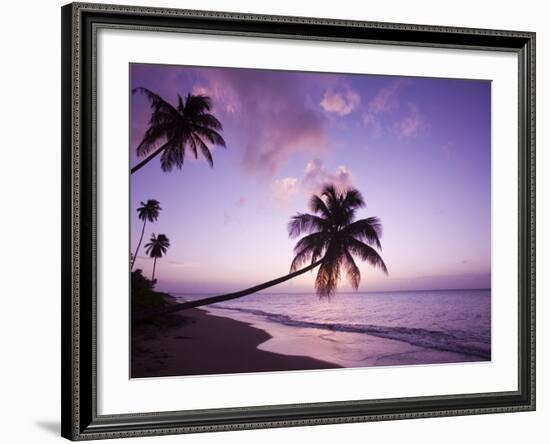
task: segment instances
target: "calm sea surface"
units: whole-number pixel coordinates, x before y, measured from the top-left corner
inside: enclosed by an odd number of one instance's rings
[[[318,332],[351,333],[355,337],[362,334],[398,341],[428,350],[455,353],[470,357],[474,360],[491,360],[491,290],[438,290],[434,291],[424,291],[336,294],[329,300],[320,299],[313,293],[259,293],[212,306],[218,314],[239,319],[244,315],[249,319],[254,319],[264,323],[272,323],[302,330],[307,329]],[[173,294],[181,300],[192,300],[206,297]]]

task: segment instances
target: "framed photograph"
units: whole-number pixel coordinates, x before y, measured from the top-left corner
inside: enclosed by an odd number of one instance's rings
[[[522,411],[535,409],[535,34],[525,32],[73,3],[62,7],[62,436],[76,440]]]

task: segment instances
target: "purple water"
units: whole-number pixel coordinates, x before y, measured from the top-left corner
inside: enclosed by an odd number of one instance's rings
[[[310,329],[321,337],[323,332],[339,332],[353,334],[354,339],[348,341],[358,343],[357,335],[368,335],[398,341],[428,350],[455,353],[477,360],[491,360],[491,290],[438,290],[432,291],[388,292],[378,293],[344,293],[333,296],[330,300],[320,299],[313,293],[259,293],[212,306],[219,314],[240,319],[245,315],[249,319],[256,319],[260,322],[276,324],[298,329]],[[340,350],[347,341],[339,335]],[[180,299],[191,300],[197,298],[186,295]]]

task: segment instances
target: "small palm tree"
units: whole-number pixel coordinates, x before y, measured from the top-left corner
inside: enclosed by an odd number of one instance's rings
[[[145,245],[147,254],[154,259],[152,275],[151,279],[154,283],[155,279],[155,275],[156,263],[157,259],[162,257],[166,252],[170,245],[169,240],[165,234],[160,234],[157,236],[153,233],[148,244]]]
[[[225,141],[219,132],[223,127],[219,120],[209,112],[211,108],[211,100],[208,96],[188,94],[184,100],[178,93],[178,103],[175,107],[147,88],[140,87],[134,89],[133,92],[140,92],[146,95],[150,102],[152,109],[149,126],[137,148],[137,156],[146,158],[131,169],[131,175],[137,171],[160,154],[161,167],[163,171],[171,171],[173,167],[182,168],[186,150],[190,149],[195,158],[198,158],[199,150],[212,168],[213,158],[207,143],[226,147]]]
[[[133,269],[134,264],[138,254],[139,249],[141,245],[143,239],[145,227],[147,222],[154,222],[158,219],[160,211],[162,210],[158,201],[154,199],[150,199],[145,202],[140,202],[140,206],[137,210],[139,219],[143,221],[143,224],[140,239],[137,246],[135,253],[132,258],[131,269]]]

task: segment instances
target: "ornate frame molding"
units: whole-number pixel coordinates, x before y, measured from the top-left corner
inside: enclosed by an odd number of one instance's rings
[[[278,427],[524,411],[535,410],[535,33],[526,32],[309,18],[78,3],[62,7],[62,418],[62,436],[72,440],[79,440]],[[519,234],[519,372],[518,391],[512,392],[357,401],[135,414],[97,415],[96,364],[96,166],[95,162],[96,88],[96,32],[99,27],[179,32],[195,32],[274,38],[286,38],[515,52],[519,63]]]

